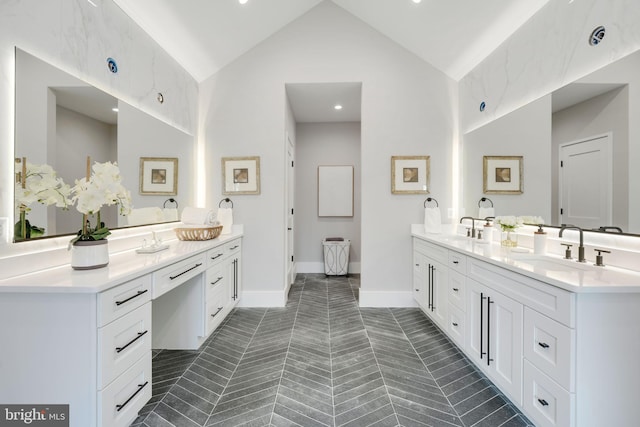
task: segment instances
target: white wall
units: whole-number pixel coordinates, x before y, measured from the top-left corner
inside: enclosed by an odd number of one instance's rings
[[[220,157],[260,155],[261,161],[261,194],[257,196],[232,196],[235,204],[234,221],[245,224],[246,237],[243,246],[244,271],[243,282],[247,292],[282,291],[284,280],[285,200],[284,181],[285,83],[336,82],[362,82],[361,177],[362,181],[361,270],[362,294],[378,291],[399,292],[411,299],[411,253],[410,224],[423,221],[422,195],[392,195],[390,191],[390,158],[394,155],[431,155],[432,193],[444,207],[451,206],[451,155],[457,94],[456,84],[442,73],[394,43],[331,2],[323,2],[201,84],[201,107],[203,135],[207,150],[207,182],[211,184],[207,197],[207,206],[215,206],[221,197]]]
[[[569,108],[564,109],[553,114],[552,123],[552,165],[552,178],[553,224],[559,224],[559,185],[558,181],[559,147],[561,143],[572,142],[594,136],[612,132],[612,161],[615,166],[612,170],[613,176],[613,223],[628,232],[629,186],[629,169],[628,165],[629,143],[629,115],[628,111],[629,101],[629,93],[628,86],[611,91]]]
[[[0,217],[12,217],[13,204],[14,82],[14,48],[17,46],[119,98],[189,132],[196,131],[197,85],[193,78],[180,66],[110,0],[97,1],[98,8],[86,1],[76,0],[22,0],[5,2],[0,5],[0,163],[3,167],[0,177]],[[115,58],[119,65],[119,73],[114,75],[108,70],[106,60],[109,56]],[[163,105],[156,101],[156,92],[163,92],[166,97]],[[12,253],[13,244],[0,248],[0,253]]]
[[[296,234],[295,253],[299,272],[324,273],[322,239],[328,237],[343,237],[351,241],[349,273],[360,273],[361,247],[360,231],[361,225],[360,138],[361,122],[348,122],[344,123],[298,123],[297,128],[296,208],[295,223]],[[354,217],[318,217],[318,180],[317,176],[318,166],[326,166],[330,165],[354,165]]]
[[[493,201],[496,215],[538,215],[543,217],[548,224],[551,218],[551,96],[546,96],[464,135],[463,161],[463,205],[466,215],[478,217],[478,202],[481,197],[486,197]],[[493,156],[523,156],[523,194],[514,195],[494,194],[483,195],[483,159],[484,155]]]

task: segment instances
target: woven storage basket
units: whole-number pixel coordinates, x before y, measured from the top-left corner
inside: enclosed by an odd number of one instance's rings
[[[219,236],[222,230],[223,226],[219,225],[220,226],[208,227],[202,227],[176,228],[174,229],[179,240],[188,241],[201,241],[213,239]]]

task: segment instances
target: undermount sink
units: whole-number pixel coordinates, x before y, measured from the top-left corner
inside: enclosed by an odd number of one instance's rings
[[[601,268],[593,266],[590,262],[580,263],[574,259],[568,260],[567,259],[555,258],[543,255],[527,254],[520,254],[512,253],[511,258],[516,262],[520,262],[528,264],[534,267],[542,268],[549,271],[565,271],[573,269],[588,271],[592,271],[596,268]]]

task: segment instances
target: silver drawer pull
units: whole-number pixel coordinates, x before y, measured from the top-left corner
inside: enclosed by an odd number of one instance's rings
[[[216,259],[223,255],[223,253],[221,253],[217,254],[217,255],[210,258],[211,260],[215,260]]]
[[[134,295],[124,300],[115,302],[116,305],[119,306],[141,295],[147,292],[149,290],[147,289],[139,291]]]
[[[541,347],[546,349],[550,347],[549,344],[541,342],[538,342],[538,345]]]
[[[174,276],[170,276],[170,280],[174,280],[174,279],[183,275],[190,271],[195,269],[202,265],[202,263],[197,263],[197,264],[190,268]]]
[[[238,248],[240,246],[238,245],[231,247],[230,250],[234,250]]]
[[[453,291],[458,292],[459,290],[459,288],[452,288]]]
[[[122,404],[116,405],[116,408],[118,412],[124,408],[148,383],[148,381],[147,381],[143,384],[139,384],[138,387],[139,387],[137,391],[132,395]]]
[[[459,264],[459,261],[453,261],[453,264],[457,264],[455,265]]]
[[[213,285],[217,284],[219,281],[223,279],[223,277],[219,277],[214,281],[209,284]]]
[[[454,322],[452,322],[452,325],[455,327],[459,326],[458,325],[458,323]]]
[[[116,352],[119,353],[125,349],[136,341],[143,336],[149,331],[147,330],[143,331],[145,332],[138,332],[138,335],[132,340],[128,343],[122,347],[116,347]]]
[[[223,308],[224,307],[219,307],[215,313],[211,314],[211,317],[215,317]]]
[[[538,398],[539,399],[537,399],[539,403],[543,406],[549,406],[549,404],[546,400]]]

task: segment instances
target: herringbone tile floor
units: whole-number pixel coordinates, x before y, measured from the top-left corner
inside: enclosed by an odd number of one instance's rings
[[[479,373],[419,309],[358,308],[358,278],[330,277],[319,275],[298,275],[285,308],[236,309],[198,351],[158,351],[153,360],[153,396],[133,425],[137,427],[270,426],[444,426],[483,426],[490,427],[531,425],[485,377]]]

